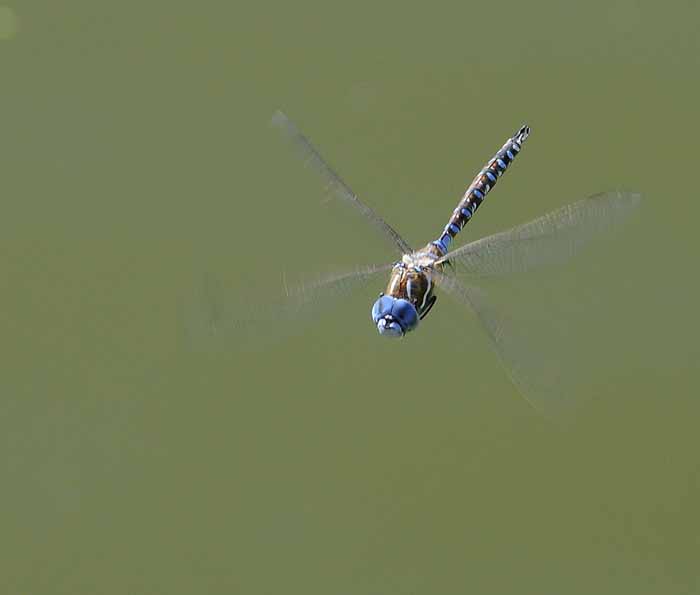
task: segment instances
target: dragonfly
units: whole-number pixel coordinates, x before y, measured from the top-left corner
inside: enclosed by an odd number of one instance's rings
[[[291,321],[299,322],[307,315],[383,275],[388,275],[388,284],[371,307],[371,319],[380,336],[395,339],[406,338],[415,332],[435,306],[439,292],[443,292],[474,313],[514,384],[537,410],[562,392],[556,371],[549,369],[532,349],[530,335],[513,325],[507,314],[498,309],[478,281],[524,273],[547,266],[565,263],[579,252],[592,239],[624,222],[640,204],[640,193],[619,191],[597,194],[562,207],[523,224],[451,249],[455,239],[484,203],[500,179],[521,152],[530,134],[527,124],[519,128],[481,169],[465,191],[440,234],[421,248],[414,250],[398,231],[361,200],[312,143],[283,112],[277,111],[270,122],[293,146],[307,167],[316,171],[325,181],[327,194],[350,207],[387,242],[396,255],[393,262],[367,266],[325,276],[312,282],[290,287],[285,283],[282,299],[262,315],[247,315],[238,309],[229,320],[217,315],[207,324],[213,334],[223,333],[228,326],[239,337],[259,335],[262,317],[276,330]]]

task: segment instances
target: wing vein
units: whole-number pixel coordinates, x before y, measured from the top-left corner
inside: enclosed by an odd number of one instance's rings
[[[524,272],[536,268],[564,263],[577,254],[594,237],[609,231],[624,222],[639,205],[640,195],[635,193],[612,192],[595,195],[546,214],[531,221],[508,230],[480,239],[461,247],[445,256],[441,261],[460,265],[465,272],[474,276],[496,276]]]
[[[354,208],[370,223],[378,230],[384,239],[388,240],[401,255],[412,251],[408,243],[402,238],[400,234],[372,209],[359,199],[357,195],[323,157],[318,150],[287,116],[282,111],[276,111],[270,123],[282,131],[299,152],[305,164],[316,170],[326,181],[326,192],[331,193]]]

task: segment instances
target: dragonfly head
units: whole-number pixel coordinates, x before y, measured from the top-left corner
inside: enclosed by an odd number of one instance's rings
[[[397,338],[402,337],[408,332],[416,328],[419,321],[418,314],[415,307],[408,300],[396,298],[389,296],[380,295],[379,299],[375,302],[372,308],[372,318],[380,334],[384,336]]]

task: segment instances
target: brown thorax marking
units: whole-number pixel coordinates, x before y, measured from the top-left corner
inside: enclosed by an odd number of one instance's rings
[[[408,254],[404,254],[401,261],[395,264],[387,287],[386,294],[393,297],[410,301],[416,308],[420,315],[428,306],[432,297],[433,281],[433,271],[441,267],[436,262],[440,255],[431,243],[421,250]]]

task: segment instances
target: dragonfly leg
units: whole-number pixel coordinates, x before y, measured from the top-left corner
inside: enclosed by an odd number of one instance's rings
[[[437,296],[433,295],[430,299],[426,308],[424,311],[420,316],[420,320],[423,320],[431,310],[437,299]]]

